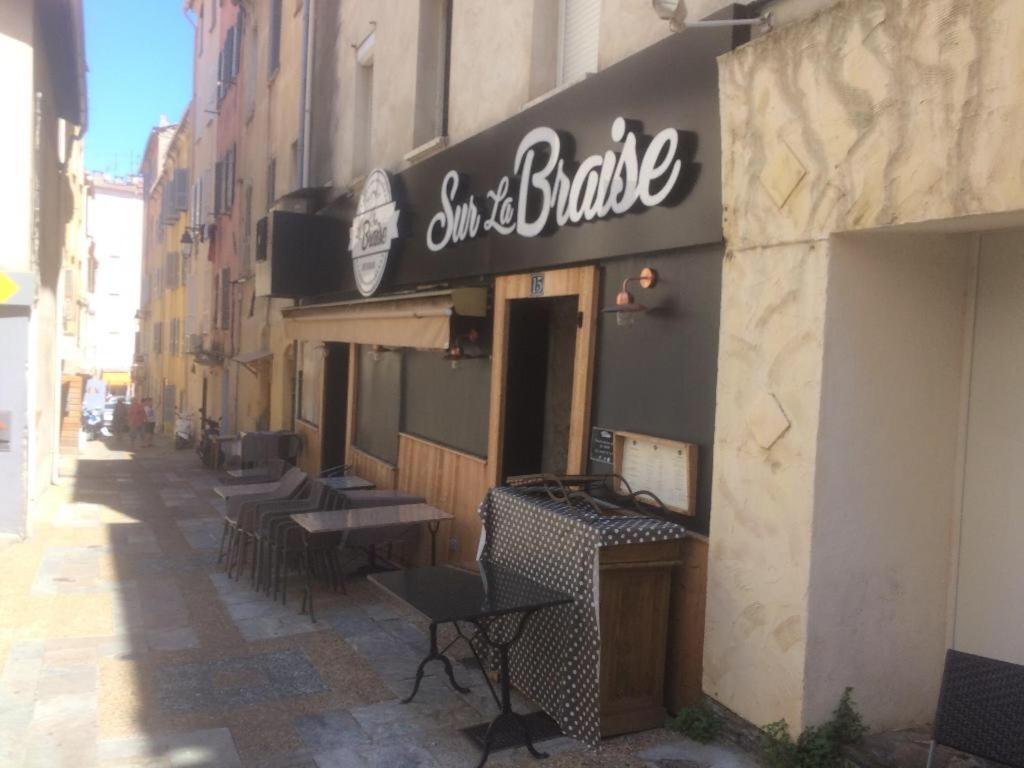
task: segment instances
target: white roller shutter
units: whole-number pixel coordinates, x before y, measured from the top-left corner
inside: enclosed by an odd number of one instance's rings
[[[558,81],[560,85],[573,82],[597,70],[601,4],[602,0],[561,0],[560,21],[560,42]]]

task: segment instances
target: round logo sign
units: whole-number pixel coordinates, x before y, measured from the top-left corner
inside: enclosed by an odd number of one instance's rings
[[[393,242],[398,236],[398,224],[399,212],[393,197],[388,172],[378,168],[371,171],[367,177],[360,196],[349,234],[349,249],[351,253],[356,284],[362,296],[371,296],[376,292],[384,275],[390,250]]]

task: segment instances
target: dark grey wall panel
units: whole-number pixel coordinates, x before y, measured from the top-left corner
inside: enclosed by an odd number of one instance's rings
[[[401,417],[401,387],[402,353],[394,351],[382,351],[375,360],[370,347],[360,345],[354,446],[384,461],[395,464],[398,457],[398,434]]]
[[[624,278],[637,275],[645,265],[658,271],[659,283],[649,291],[630,286],[635,300],[651,309],[629,326],[617,326],[614,315],[603,315],[599,321],[592,425],[695,443],[699,446],[696,516],[686,524],[695,532],[707,533],[710,506],[723,250],[722,244],[674,252],[605,262],[602,267],[601,307],[612,306]],[[610,465],[590,463],[593,471],[610,471]]]
[[[444,360],[440,351],[408,351],[405,358],[403,431],[464,452],[483,457],[487,454],[489,396],[491,364],[489,359],[463,360],[457,369],[452,369],[450,361]]]

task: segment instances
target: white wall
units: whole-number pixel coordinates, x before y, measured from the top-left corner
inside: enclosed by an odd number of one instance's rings
[[[981,236],[967,429],[954,647],[964,651],[1024,664],[1024,610],[1020,610],[1024,587],[1024,559],[1020,556],[1024,538],[1024,514],[1020,511],[1024,492],[1024,414],[1020,403],[1024,385],[1024,230],[1016,229]]]
[[[846,686],[852,686],[871,727],[878,729],[896,728],[928,722],[934,711],[945,648],[950,547],[955,506],[955,466],[958,442],[966,294],[974,235],[868,235],[835,238],[829,273],[809,586],[805,722],[826,720]]]

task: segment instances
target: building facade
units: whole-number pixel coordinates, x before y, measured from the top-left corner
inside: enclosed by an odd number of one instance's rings
[[[86,213],[86,228],[89,244],[92,274],[90,324],[88,344],[93,356],[91,366],[113,394],[127,395],[135,351],[136,326],[125,322],[125,318],[132,318],[140,304],[140,287],[143,239],[143,180],[137,177],[118,179],[91,173],[87,176]]]
[[[181,241],[187,229],[191,199],[190,134],[192,111],[190,106],[178,124],[155,127],[148,141],[142,165],[146,194],[145,201],[146,241],[142,272],[138,343],[133,371],[135,395],[153,397],[159,428],[163,431],[173,430],[176,412],[189,413],[194,396],[189,387],[191,362],[187,355],[186,313],[187,307],[186,295],[192,271],[189,254]]]
[[[75,193],[69,176],[74,146],[86,129],[85,61],[80,1],[41,0],[8,5],[0,17],[0,56],[7,79],[5,118],[0,129],[0,164],[5,170],[2,215],[5,244],[0,260],[1,288],[0,330],[5,340],[5,363],[0,369],[0,481],[5,489],[5,502],[0,507],[0,532],[25,536],[31,529],[30,508],[52,482],[57,470],[61,406],[62,267],[69,220],[73,215]]]
[[[742,19],[771,10],[773,25],[752,32],[694,27],[678,34],[645,3],[616,0],[293,2],[196,0],[196,125],[193,129],[191,232],[197,235],[185,319],[202,338],[190,360],[206,412],[234,430],[293,429],[304,437],[300,464],[310,472],[344,463],[377,485],[415,493],[453,514],[437,555],[452,561],[473,559],[480,530],[477,507],[488,488],[517,473],[617,472],[665,495],[688,531],[685,562],[672,573],[664,701],[673,710],[705,694],[756,726],[784,718],[795,731],[825,720],[848,685],[872,731],[927,723],[933,714],[946,647],[1023,663],[1024,625],[1012,610],[1024,592],[1024,574],[1011,549],[1024,535],[1015,506],[1021,319],[1024,101],[1019,86],[1024,18],[1013,0],[777,0],[750,7],[711,0],[689,3],[690,18]],[[231,147],[229,209],[207,202]],[[228,48],[234,61],[225,82],[212,77]]]

